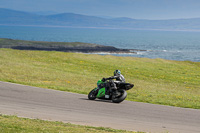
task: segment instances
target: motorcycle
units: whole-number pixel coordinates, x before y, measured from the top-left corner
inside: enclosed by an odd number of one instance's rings
[[[134,84],[121,82],[117,81],[115,81],[112,79],[103,79],[105,78],[102,79],[97,81],[97,87],[90,91],[90,93],[88,95],[88,99],[93,100],[97,99],[95,98],[101,99],[112,100],[112,102],[117,103],[119,103],[123,101],[127,97],[127,93],[126,91],[132,88],[133,86],[134,88]],[[114,88],[118,88],[116,89],[112,89],[115,84],[117,86]],[[105,88],[110,88],[108,89]]]

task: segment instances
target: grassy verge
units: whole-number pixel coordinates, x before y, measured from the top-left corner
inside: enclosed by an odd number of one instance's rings
[[[120,69],[127,81],[135,84],[134,88],[128,91],[128,95],[127,100],[175,106],[200,109],[200,62],[180,61],[172,61],[161,59],[135,58],[133,57],[118,57],[106,55],[107,56],[85,54],[57,52],[37,51],[23,51],[7,49],[0,49],[0,80],[4,81],[17,83],[46,88],[79,93],[86,94],[95,87],[98,79],[111,76],[116,69]]]
[[[8,39],[4,38],[0,38],[0,47],[3,48],[10,48],[14,46],[28,46],[35,47],[33,46],[38,47],[45,47],[50,48],[55,47],[59,48],[57,47],[80,47],[78,46],[87,47],[91,47],[100,46],[100,45],[88,43],[76,42],[55,42],[39,41],[32,41],[20,40]]]
[[[98,133],[131,133],[131,131],[119,130],[115,130],[115,129],[99,127],[83,126],[71,124],[70,123],[54,122],[46,121],[37,119],[33,119],[21,118],[14,116],[0,115],[0,132],[3,133],[20,133],[24,132],[25,133],[29,132],[34,133],[52,133],[50,132],[57,133]]]

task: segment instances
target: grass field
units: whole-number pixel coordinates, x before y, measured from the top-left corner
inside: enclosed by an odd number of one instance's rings
[[[132,133],[131,131],[119,130],[115,130],[115,129],[99,127],[83,126],[76,125],[68,123],[57,122],[53,122],[36,119],[18,118],[20,117],[3,115],[0,114],[0,133],[95,133]]]
[[[55,42],[39,41],[34,41],[20,40],[10,39],[4,38],[0,38],[0,48],[10,48],[14,46],[29,46],[34,47],[32,46],[41,47],[51,48],[54,47],[80,47],[78,46],[87,47],[91,47],[100,46],[96,44],[87,43],[77,42]]]
[[[173,61],[161,59],[136,58],[132,57],[119,57],[106,55],[106,56],[86,54],[57,52],[37,51],[23,51],[7,49],[0,49],[0,80],[3,81],[11,82],[33,86],[64,91],[86,94],[96,86],[96,82],[103,77],[108,77],[113,75],[114,70],[119,69],[125,77],[127,82],[134,83],[135,87],[128,91],[128,95],[127,100],[158,104],[190,108],[200,109],[200,62],[182,61]]]

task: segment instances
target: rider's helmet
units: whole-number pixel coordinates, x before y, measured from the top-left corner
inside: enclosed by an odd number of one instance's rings
[[[114,72],[114,76],[117,76],[121,74],[121,71],[119,70],[115,70]]]

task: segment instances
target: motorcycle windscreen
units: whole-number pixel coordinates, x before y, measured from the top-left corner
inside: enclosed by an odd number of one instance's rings
[[[101,88],[98,92],[97,96],[95,97],[99,98],[105,96],[105,90],[106,92],[105,88]]]

